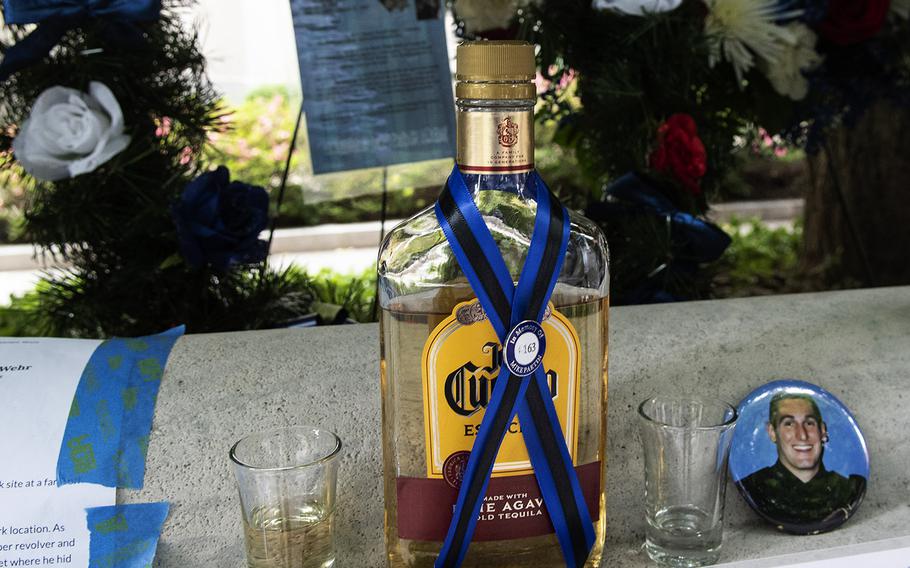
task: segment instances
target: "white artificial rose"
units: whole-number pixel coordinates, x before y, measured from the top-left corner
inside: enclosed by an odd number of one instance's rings
[[[91,172],[128,147],[132,137],[125,134],[122,110],[110,89],[100,82],[91,82],[88,93],[59,86],[52,87],[43,92],[34,103],[30,116],[23,124],[12,145],[16,158],[29,174],[42,181],[56,181]]]
[[[643,15],[649,13],[657,13],[669,11],[678,7],[682,2],[682,0],[595,0],[594,8],[601,9],[609,9],[633,15]]]
[[[774,62],[762,61],[760,67],[767,77],[775,90],[782,95],[786,96],[793,100],[802,100],[808,93],[809,85],[804,73],[813,70],[822,62],[822,58],[815,49],[817,37],[814,32],[802,23],[792,23],[785,26],[792,35],[793,40],[785,44]]]
[[[464,22],[466,31],[470,33],[481,32],[488,30],[507,28],[516,15],[519,8],[530,4],[532,0],[455,0],[454,9],[459,19]]]

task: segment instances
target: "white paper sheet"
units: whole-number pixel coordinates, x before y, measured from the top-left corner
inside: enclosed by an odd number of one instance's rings
[[[100,341],[51,339],[0,339],[0,568],[27,566],[58,566],[86,568],[89,561],[89,534],[86,524],[85,508],[115,505],[117,490],[96,485],[84,484],[56,487],[56,465],[71,404],[82,372]]]
[[[455,157],[455,121],[452,85],[442,10],[437,10],[439,18],[419,20],[414,0],[382,3],[378,0],[290,0],[300,65],[306,123],[313,173],[320,174]]]

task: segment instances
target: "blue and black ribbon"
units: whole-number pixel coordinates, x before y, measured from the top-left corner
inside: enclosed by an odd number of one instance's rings
[[[34,31],[7,50],[0,66],[0,81],[5,80],[15,73],[38,62],[49,54],[68,31],[87,22],[98,21],[104,23],[103,34],[107,41],[119,48],[137,49],[145,45],[140,23],[158,20],[161,10],[161,0],[3,0],[5,23],[15,25],[39,24]]]
[[[469,459],[457,500],[453,519],[435,566],[439,568],[457,568],[462,563],[473,535],[483,498],[486,494],[495,460],[507,430],[516,413],[522,425],[522,433],[538,483],[568,567],[584,566],[595,538],[593,525],[552,400],[544,371],[540,366],[528,377],[513,376],[506,365],[502,365]],[[537,211],[528,255],[516,286],[493,238],[473,200],[460,171],[456,165],[436,205],[436,215],[454,254],[502,344],[516,325],[527,320],[541,323],[564,261],[569,237],[568,213],[535,172],[530,173],[526,182],[536,197]]]

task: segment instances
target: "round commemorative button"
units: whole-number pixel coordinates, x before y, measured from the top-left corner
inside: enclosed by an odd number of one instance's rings
[[[546,347],[545,332],[540,324],[532,320],[527,320],[519,323],[511,330],[506,339],[504,353],[504,361],[511,374],[521,377],[532,375],[541,364]]]
[[[794,534],[813,534],[833,530],[847,521],[863,501],[870,472],[866,443],[854,417],[843,403],[823,388],[803,381],[777,380],[754,390],[738,405],[740,417],[734,433],[729,461],[731,475],[740,493],[755,512],[780,530]]]

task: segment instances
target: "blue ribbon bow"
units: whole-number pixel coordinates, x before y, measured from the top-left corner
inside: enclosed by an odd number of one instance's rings
[[[47,55],[59,42],[65,33],[83,21],[100,19],[117,24],[105,32],[113,43],[130,47],[140,45],[142,33],[136,23],[156,20],[160,16],[161,0],[3,0],[5,22],[13,25],[40,24],[36,30],[8,50],[0,66],[0,81],[5,80],[13,74],[35,63]]]
[[[633,172],[624,175],[613,182],[605,190],[606,201],[593,204],[586,209],[586,214],[593,219],[607,220],[626,217],[630,215],[648,215],[665,219],[670,237],[671,257],[663,267],[664,271],[691,274],[697,270],[698,264],[713,262],[721,256],[731,243],[731,238],[717,226],[694,215],[679,210],[670,199],[640,175]],[[629,303],[644,303],[674,301],[679,300],[661,288],[656,278],[650,278],[628,294],[625,300]]]
[[[502,364],[469,458],[446,539],[435,564],[436,568],[456,568],[461,565],[470,544],[500,445],[516,413],[522,426],[522,433],[545,504],[568,566],[576,568],[583,566],[595,541],[593,523],[556,414],[543,368],[538,364],[526,371],[519,365]],[[436,205],[436,216],[454,254],[503,346],[505,361],[509,360],[509,348],[524,329],[535,329],[541,334],[540,324],[564,261],[569,237],[569,220],[567,212],[534,171],[526,182],[536,197],[537,209],[534,228],[526,260],[516,285],[468,189],[460,171],[456,165]],[[539,353],[542,357],[544,346],[542,340]]]

